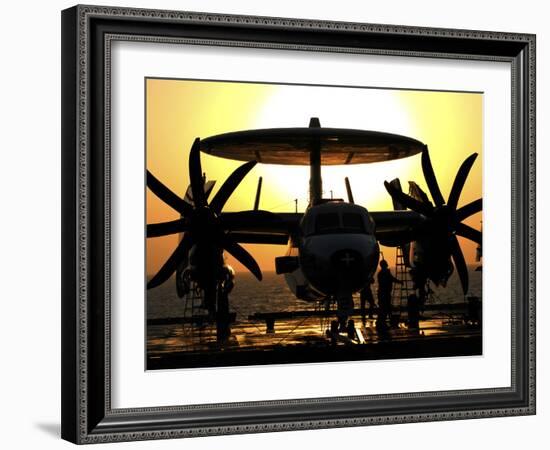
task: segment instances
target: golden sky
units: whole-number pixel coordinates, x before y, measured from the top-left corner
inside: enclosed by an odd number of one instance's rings
[[[173,191],[183,197],[189,183],[188,154],[193,140],[227,132],[258,128],[307,127],[310,117],[319,117],[322,126],[383,131],[412,137],[428,145],[432,162],[443,196],[448,197],[456,172],[463,160],[473,152],[479,153],[461,196],[459,206],[481,197],[482,187],[482,94],[360,88],[307,86],[176,80],[148,79],[146,83],[146,144],[147,168]],[[346,198],[344,176],[350,177],[355,202],[372,211],[392,210],[391,199],[382,182],[399,176],[404,190],[408,190],[407,180],[414,180],[428,193],[421,169],[420,154],[400,160],[363,165],[331,166],[322,168],[324,197]],[[263,176],[261,209],[277,212],[294,212],[294,199],[298,199],[298,209],[303,212],[307,205],[309,170],[307,166],[283,166],[258,164],[247,176],[227,203],[223,211],[252,210],[258,177]],[[154,274],[175,248],[178,239],[176,235],[147,240],[147,274]],[[201,154],[202,166],[208,178],[217,181],[214,193],[241,162]],[[147,190],[146,197],[146,223],[155,223],[178,218],[178,214]],[[264,271],[274,270],[274,257],[285,254],[285,246],[245,245]],[[474,263],[476,243],[460,238],[467,263]],[[479,212],[465,222],[479,230],[481,217]],[[396,249],[382,248],[385,257],[392,265]],[[246,270],[229,255],[228,261],[237,271]]]

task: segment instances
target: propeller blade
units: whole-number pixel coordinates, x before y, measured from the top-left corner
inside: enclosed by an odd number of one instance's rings
[[[229,235],[225,234],[223,240],[223,248],[245,266],[258,280],[262,281],[262,273],[257,263],[253,257]]]
[[[217,181],[213,180],[209,180],[204,183],[204,188],[203,188],[205,195],[205,196],[207,200],[212,191]],[[192,192],[190,184],[187,189],[186,193],[184,197],[185,202],[191,205],[194,205]]]
[[[200,139],[196,137],[189,154],[189,170],[190,182],[194,206],[199,208],[207,205],[204,189],[204,183],[201,164],[200,153]]]
[[[431,195],[434,202],[437,207],[442,206],[445,202],[440,190],[439,186],[437,182],[427,147],[424,147],[422,152],[421,161],[424,177]]]
[[[205,198],[208,199],[216,183],[216,180],[209,180],[204,183],[204,188]]]
[[[432,204],[426,193],[419,187],[417,183],[413,181],[409,181],[409,195],[410,195],[418,200],[428,204],[433,205]]]
[[[174,193],[154,176],[151,172],[147,171],[147,185],[156,196],[163,201],[168,205],[178,212],[183,215],[190,213],[192,209],[192,207]]]
[[[403,192],[399,178],[395,178],[389,182],[390,185],[394,187],[394,189],[400,192]],[[402,205],[399,201],[392,197],[392,202],[394,211],[395,210],[402,210],[406,209],[406,207]]]
[[[475,229],[465,224],[461,223],[456,226],[456,234],[460,236],[464,237],[478,244],[482,245],[482,232]]]
[[[454,264],[459,276],[463,291],[464,295],[466,295],[468,291],[469,287],[469,280],[468,271],[463,254],[456,236],[451,236],[451,254]]]
[[[218,214],[220,213],[228,199],[243,179],[256,164],[256,161],[250,161],[240,166],[227,178],[212,200],[210,204],[211,209]]]
[[[480,198],[468,204],[463,206],[457,210],[456,215],[457,222],[461,222],[472,215],[482,210],[482,199]]]
[[[260,210],[252,210],[248,211],[223,213],[220,217],[221,228],[225,231],[244,230],[248,231],[255,230],[259,231],[274,228],[279,230],[281,229],[282,219],[277,215],[268,211]]]
[[[463,162],[458,171],[454,181],[452,187],[447,203],[447,204],[451,210],[455,210],[458,204],[459,198],[469,173],[474,162],[478,155],[477,153],[473,153]]]
[[[192,246],[193,242],[189,235],[185,235],[169,258],[168,259],[157,273],[147,284],[147,290],[158,286],[168,280],[178,267],[179,263],[185,258],[186,258],[189,251]]]
[[[391,184],[386,181],[385,180],[384,184],[393,201],[398,203],[404,207],[412,210],[423,215],[428,216],[432,213],[433,209],[431,205],[427,205],[419,201],[397,189]]]
[[[188,230],[185,221],[181,219],[171,221],[151,224],[147,224],[147,238],[151,238],[164,236],[177,233],[180,233]]]

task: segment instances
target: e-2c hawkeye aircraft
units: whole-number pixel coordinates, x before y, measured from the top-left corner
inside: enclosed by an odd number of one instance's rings
[[[461,222],[482,209],[481,198],[458,208],[460,195],[477,153],[470,155],[459,168],[447,200],[443,198],[430,159],[427,146],[409,137],[373,131],[347,129],[321,128],[318,118],[312,118],[308,128],[285,128],[239,131],[195,140],[189,155],[190,188],[185,198],[180,198],[148,171],[147,186],[162,200],[180,214],[181,218],[173,221],[147,225],[147,238],[180,233],[181,238],[177,247],[155,276],[147,283],[150,289],[165,283],[175,272],[178,295],[186,295],[192,282],[202,291],[205,305],[216,318],[219,336],[228,336],[229,292],[233,285],[233,269],[226,264],[224,252],[231,254],[261,281],[262,273],[256,261],[240,244],[287,244],[286,254],[275,259],[276,272],[284,275],[289,288],[298,299],[311,301],[333,298],[339,306],[369,283],[377,267],[380,256],[379,246],[401,246],[407,250],[406,262],[414,270],[417,287],[429,280],[437,285],[445,284],[456,267],[464,293],[468,292],[468,271],[457,237],[462,236],[482,245],[482,233]],[[345,179],[348,200],[322,198],[322,165],[359,164],[386,161],[410,156],[420,153],[424,177],[433,201],[412,181],[410,195],[403,192],[398,178],[384,184],[393,201],[394,211],[375,212],[355,203],[349,180]],[[224,205],[243,179],[257,162],[267,164],[310,165],[309,204],[304,213],[277,213],[260,210],[259,203],[262,179],[259,180],[254,209],[240,212],[222,212]],[[219,157],[248,161],[233,172],[209,202],[213,182],[205,182],[200,159],[200,151]]]

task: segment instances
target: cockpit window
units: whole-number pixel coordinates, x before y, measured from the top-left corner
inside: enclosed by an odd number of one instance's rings
[[[339,217],[337,213],[323,213],[317,215],[315,222],[315,229],[316,233],[329,233],[337,231],[340,228]]]
[[[354,213],[343,213],[342,215],[343,227],[347,232],[351,232],[364,233],[365,229],[364,225],[363,218],[360,214]]]

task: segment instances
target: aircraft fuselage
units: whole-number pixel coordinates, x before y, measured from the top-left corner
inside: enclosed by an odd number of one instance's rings
[[[374,222],[366,209],[361,206],[341,201],[328,201],[308,208],[300,224],[300,235],[291,237],[286,257],[280,259],[278,265],[278,273],[284,273],[287,284],[296,297],[303,300],[312,301],[327,297],[339,298],[348,297],[362,289],[369,281],[375,272],[379,258],[379,246],[374,234]]]

